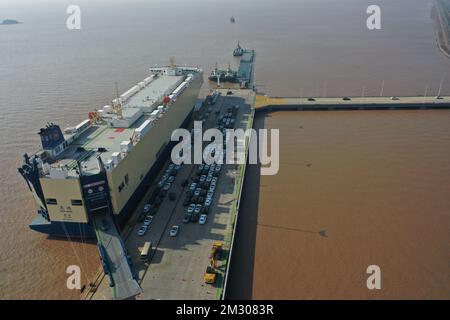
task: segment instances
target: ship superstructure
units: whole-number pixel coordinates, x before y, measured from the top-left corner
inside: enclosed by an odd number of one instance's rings
[[[63,236],[96,236],[92,224],[96,214],[107,214],[113,217],[114,222],[119,226],[123,224],[170,152],[171,146],[170,137],[173,130],[188,125],[203,79],[203,71],[196,67],[181,67],[172,65],[165,67],[151,67],[149,76],[113,100],[111,104],[90,113],[88,118],[76,126],[61,130],[58,125],[50,123],[39,131],[43,149],[32,156],[24,155],[24,162],[19,171],[25,179],[35,199],[38,215],[30,226],[34,230],[52,235]]]

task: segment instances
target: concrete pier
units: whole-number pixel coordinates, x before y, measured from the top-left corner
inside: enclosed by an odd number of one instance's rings
[[[341,110],[396,110],[445,109],[450,109],[450,96],[434,97],[355,97],[357,98],[349,97],[350,100],[346,100],[342,97],[311,98],[303,97],[291,98],[275,97],[271,97],[264,95],[257,95],[255,101],[255,111],[259,112],[263,111],[267,112],[276,111],[323,111],[332,110],[336,111]]]

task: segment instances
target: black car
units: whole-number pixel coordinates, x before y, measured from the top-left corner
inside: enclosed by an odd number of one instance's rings
[[[197,196],[193,196],[191,200],[192,203],[197,204],[198,202],[199,197]]]
[[[185,224],[190,222],[191,218],[191,214],[185,214],[184,218],[183,218],[182,222],[185,223]]]
[[[195,222],[193,223],[197,222],[199,218],[199,214],[198,213],[194,213],[191,218],[191,220],[190,218],[191,222]]]
[[[313,102],[311,101],[316,101],[316,99],[311,97],[306,100]]]
[[[156,197],[154,204],[156,207],[159,207],[163,200],[159,195],[158,197]]]
[[[230,89],[228,92],[227,90],[227,95],[232,95],[233,93]]]
[[[349,97],[343,97],[342,100],[346,101],[350,101],[352,99]]]
[[[186,196],[183,202],[183,206],[185,206],[185,207],[189,205],[191,202],[191,198],[190,196]]]

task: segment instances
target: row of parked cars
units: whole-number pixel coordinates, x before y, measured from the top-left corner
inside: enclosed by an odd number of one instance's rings
[[[213,164],[209,165],[205,164],[198,165],[196,175],[193,179],[186,193],[186,196],[183,205],[188,207],[182,223],[194,222],[194,223],[198,221],[201,224],[206,224],[207,216],[209,212],[217,185],[219,175],[222,168],[222,164]]]
[[[169,192],[172,186],[178,173],[181,169],[181,165],[177,165],[170,163],[165,170],[163,175],[159,181],[150,199],[149,203],[145,204],[142,212],[138,220],[142,225],[137,232],[139,236],[144,236],[149,228],[158,209],[164,198],[168,195],[170,200],[174,201],[176,197],[174,192]]]

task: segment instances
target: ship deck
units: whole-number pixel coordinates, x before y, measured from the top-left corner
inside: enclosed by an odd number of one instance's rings
[[[99,170],[96,158],[100,154],[103,160],[111,158],[111,155],[115,152],[120,152],[120,142],[129,140],[133,134],[135,126],[128,128],[114,128],[103,125],[94,125],[81,134],[57,159],[53,166],[66,166],[69,170],[69,176],[78,177],[74,170],[77,165],[77,161],[82,161],[82,168],[84,173],[97,173]],[[106,152],[98,152],[98,148],[105,148]],[[140,119],[139,122],[144,121]]]
[[[144,113],[133,123],[128,127],[111,127],[106,124],[96,125],[91,126],[79,135],[57,158],[50,166],[56,168],[65,166],[68,170],[68,177],[79,177],[75,170],[77,166],[77,161],[81,161],[84,174],[97,173],[99,170],[97,160],[97,156],[101,155],[103,162],[110,158],[114,152],[120,152],[120,144],[124,141],[129,141],[132,137],[135,129],[148,119],[151,111],[161,102],[163,97],[169,94],[181,83],[184,78],[183,76],[159,76],[129,99],[123,106],[123,117],[132,116],[139,107]],[[99,148],[104,148],[105,152],[98,152]],[[72,134],[69,134],[64,136],[67,140]]]

